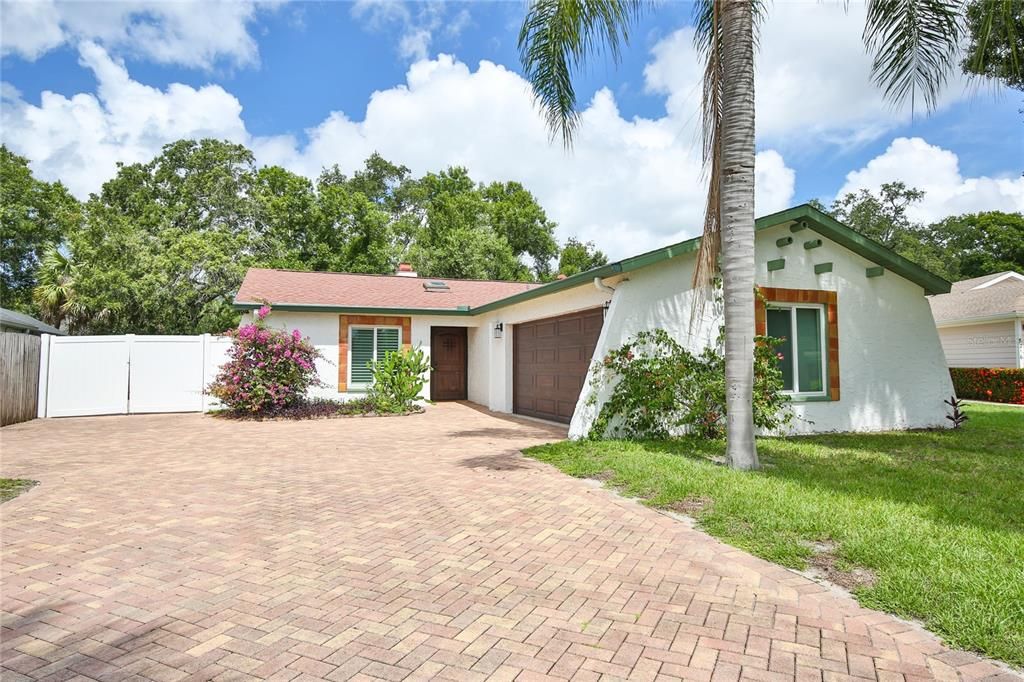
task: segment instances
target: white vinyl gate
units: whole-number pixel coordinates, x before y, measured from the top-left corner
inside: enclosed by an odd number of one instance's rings
[[[54,417],[165,412],[193,412],[205,411],[216,405],[216,400],[205,393],[205,388],[213,379],[224,360],[231,341],[226,338],[207,335],[185,336],[42,336],[38,417]]]

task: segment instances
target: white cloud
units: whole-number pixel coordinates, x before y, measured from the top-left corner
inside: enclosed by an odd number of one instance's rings
[[[0,54],[6,55],[10,53],[18,54],[27,59],[33,60],[64,42],[64,33],[60,25],[60,15],[55,4],[51,1],[43,0],[38,2],[3,2],[0,8]]]
[[[478,180],[519,179],[533,191],[553,219],[559,222],[562,239],[573,234],[595,241],[612,256],[623,256],[694,235],[700,225],[706,189],[700,166],[699,151],[677,132],[677,125],[669,119],[623,119],[609,90],[600,90],[583,111],[583,124],[574,148],[569,154],[549,141],[548,132],[533,105],[527,83],[517,74],[485,60],[476,71],[444,54],[435,60],[418,62],[410,67],[405,85],[373,93],[364,121],[354,121],[337,111],[308,133],[308,145],[288,148],[278,139],[273,141],[273,152],[257,147],[261,159],[271,157],[299,172],[313,176],[322,166],[337,162],[345,169],[355,169],[372,150],[408,165],[416,174],[454,164],[465,165]],[[792,200],[794,175],[777,152],[767,151],[758,155],[758,174],[763,186],[757,197],[759,213],[779,210]]]
[[[849,173],[837,196],[864,189],[876,192],[883,183],[897,181],[926,192],[924,199],[908,211],[909,216],[916,221],[933,222],[950,215],[979,211],[996,210],[1011,212],[1024,211],[1024,179],[1020,175],[1001,177],[962,177],[959,168],[959,159],[953,152],[928,143],[919,137],[901,138],[895,139],[884,153],[871,160],[862,168]]]
[[[755,160],[755,203],[757,215],[765,215],[783,210],[790,207],[795,188],[796,171],[786,166],[781,154],[774,150],[765,150],[758,153]]]
[[[4,103],[0,112],[3,140],[14,150],[30,159],[34,170],[40,177],[50,180],[60,179],[79,197],[99,189],[101,183],[115,174],[117,161],[128,163],[147,161],[157,154],[163,144],[184,137],[212,136],[242,142],[248,141],[238,100],[217,85],[208,85],[198,89],[174,83],[164,92],[131,80],[122,63],[114,60],[96,43],[86,42],[80,46],[80,63],[94,72],[98,82],[97,94],[77,94],[70,98],[44,90],[39,107],[28,104],[11,88],[3,88]]]
[[[94,72],[99,83],[97,93],[70,97],[44,91],[39,107],[27,103],[15,94],[3,106],[3,139],[13,150],[30,158],[35,173],[46,179],[62,179],[79,197],[96,190],[115,172],[115,162],[146,161],[158,153],[162,144],[184,137],[217,136],[250,145],[261,163],[276,163],[315,178],[323,167],[337,163],[344,171],[353,172],[373,150],[404,164],[419,174],[457,164],[468,167],[473,177],[481,181],[517,179],[534,192],[559,228],[561,239],[573,234],[596,242],[613,257],[625,256],[695,235],[700,226],[706,189],[697,149],[672,119],[623,118],[610,91],[599,91],[583,112],[583,127],[571,154],[549,141],[548,132],[533,105],[527,82],[514,72],[486,61],[475,70],[447,55],[414,63],[408,70],[406,83],[373,94],[362,122],[335,111],[307,133],[309,141],[301,145],[291,136],[255,137],[247,133],[238,99],[216,84],[197,89],[176,83],[161,91],[132,80],[123,65],[93,43],[81,46],[81,63]],[[759,153],[757,211],[762,214],[788,206],[792,198],[794,175],[776,151]]]
[[[449,39],[456,38],[471,22],[469,11],[463,7],[451,17],[447,15],[449,7],[442,0],[430,0],[408,3],[401,0],[355,0],[350,14],[372,31],[382,31],[396,25],[400,32],[397,48],[400,57],[410,61],[426,60],[431,52],[431,45],[437,33],[441,32]]]
[[[755,83],[758,139],[762,143],[794,148],[825,144],[852,147],[875,139],[910,119],[911,111],[907,105],[895,111],[870,79],[871,60],[865,51],[861,37],[865,13],[864,4],[851,3],[847,12],[841,2],[781,2],[770,5],[757,53]],[[667,96],[666,106],[670,115],[682,121],[696,117],[701,94],[701,63],[693,47],[693,28],[684,28],[661,40],[653,49],[654,60],[645,69],[647,91]],[[940,109],[969,95],[965,80],[958,75],[950,80],[939,102]]]
[[[158,62],[209,69],[222,60],[239,67],[258,63],[258,48],[247,28],[260,7],[274,7],[275,3],[260,3],[253,0],[177,0],[169,3],[152,0],[124,0],[117,2],[87,2],[39,0],[33,2],[4,0],[0,14],[3,54],[15,54],[31,61],[62,44],[92,41],[120,54],[145,58]]]

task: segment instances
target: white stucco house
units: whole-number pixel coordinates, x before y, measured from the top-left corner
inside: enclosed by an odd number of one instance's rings
[[[420,346],[430,355],[433,370],[423,396],[434,400],[466,399],[495,411],[569,423],[571,437],[585,436],[598,408],[587,405],[589,365],[642,329],[663,328],[685,345],[697,351],[717,335],[719,314],[707,307],[704,319],[690,325],[693,268],[699,239],[691,239],[543,285],[420,278],[407,265],[391,276],[250,269],[233,304],[249,314],[265,302],[273,306],[267,323],[308,335],[328,360],[317,367],[324,385],[319,395],[343,399],[366,389],[370,377],[365,364],[391,348]],[[757,332],[788,338],[783,369],[795,416],[791,432],[899,429],[944,426],[944,402],[954,391],[926,296],[948,292],[951,284],[841,224],[810,206],[804,205],[757,219],[757,283],[768,303],[757,310]]]
[[[1024,274],[1006,271],[954,283],[948,293],[930,296],[929,300],[947,362],[950,367],[1007,368],[1024,368]]]

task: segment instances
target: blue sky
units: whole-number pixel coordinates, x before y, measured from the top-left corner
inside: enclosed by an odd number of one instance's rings
[[[373,149],[419,173],[460,162],[479,180],[520,179],[560,224],[559,235],[591,238],[616,256],[695,234],[703,196],[696,135],[699,64],[690,45],[688,3],[665,3],[640,21],[619,66],[598,59],[576,80],[585,124],[573,154],[548,144],[521,80],[516,40],[525,5],[518,2],[408,3],[362,0],[356,3],[204,4],[177,2],[142,11],[130,2],[68,5],[46,1],[3,5],[2,78],[4,83],[3,142],[30,159],[41,178],[64,180],[80,197],[96,190],[118,161],[145,161],[172,139],[213,135],[248,144],[261,163],[277,163],[314,177],[323,165],[337,163],[350,172]],[[927,221],[967,210],[1024,210],[1022,94],[953,80],[936,113],[893,111],[868,81],[867,61],[859,42],[862,11],[855,3],[847,13],[824,2],[777,3],[765,28],[758,66],[759,213],[815,198],[828,202],[839,192],[876,186],[898,178],[929,192],[916,217]]]

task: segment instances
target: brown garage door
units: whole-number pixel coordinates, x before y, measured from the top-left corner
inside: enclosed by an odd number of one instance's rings
[[[587,377],[589,366],[603,323],[603,310],[597,309],[520,324],[514,327],[513,407],[514,413],[569,423],[577,401]]]

